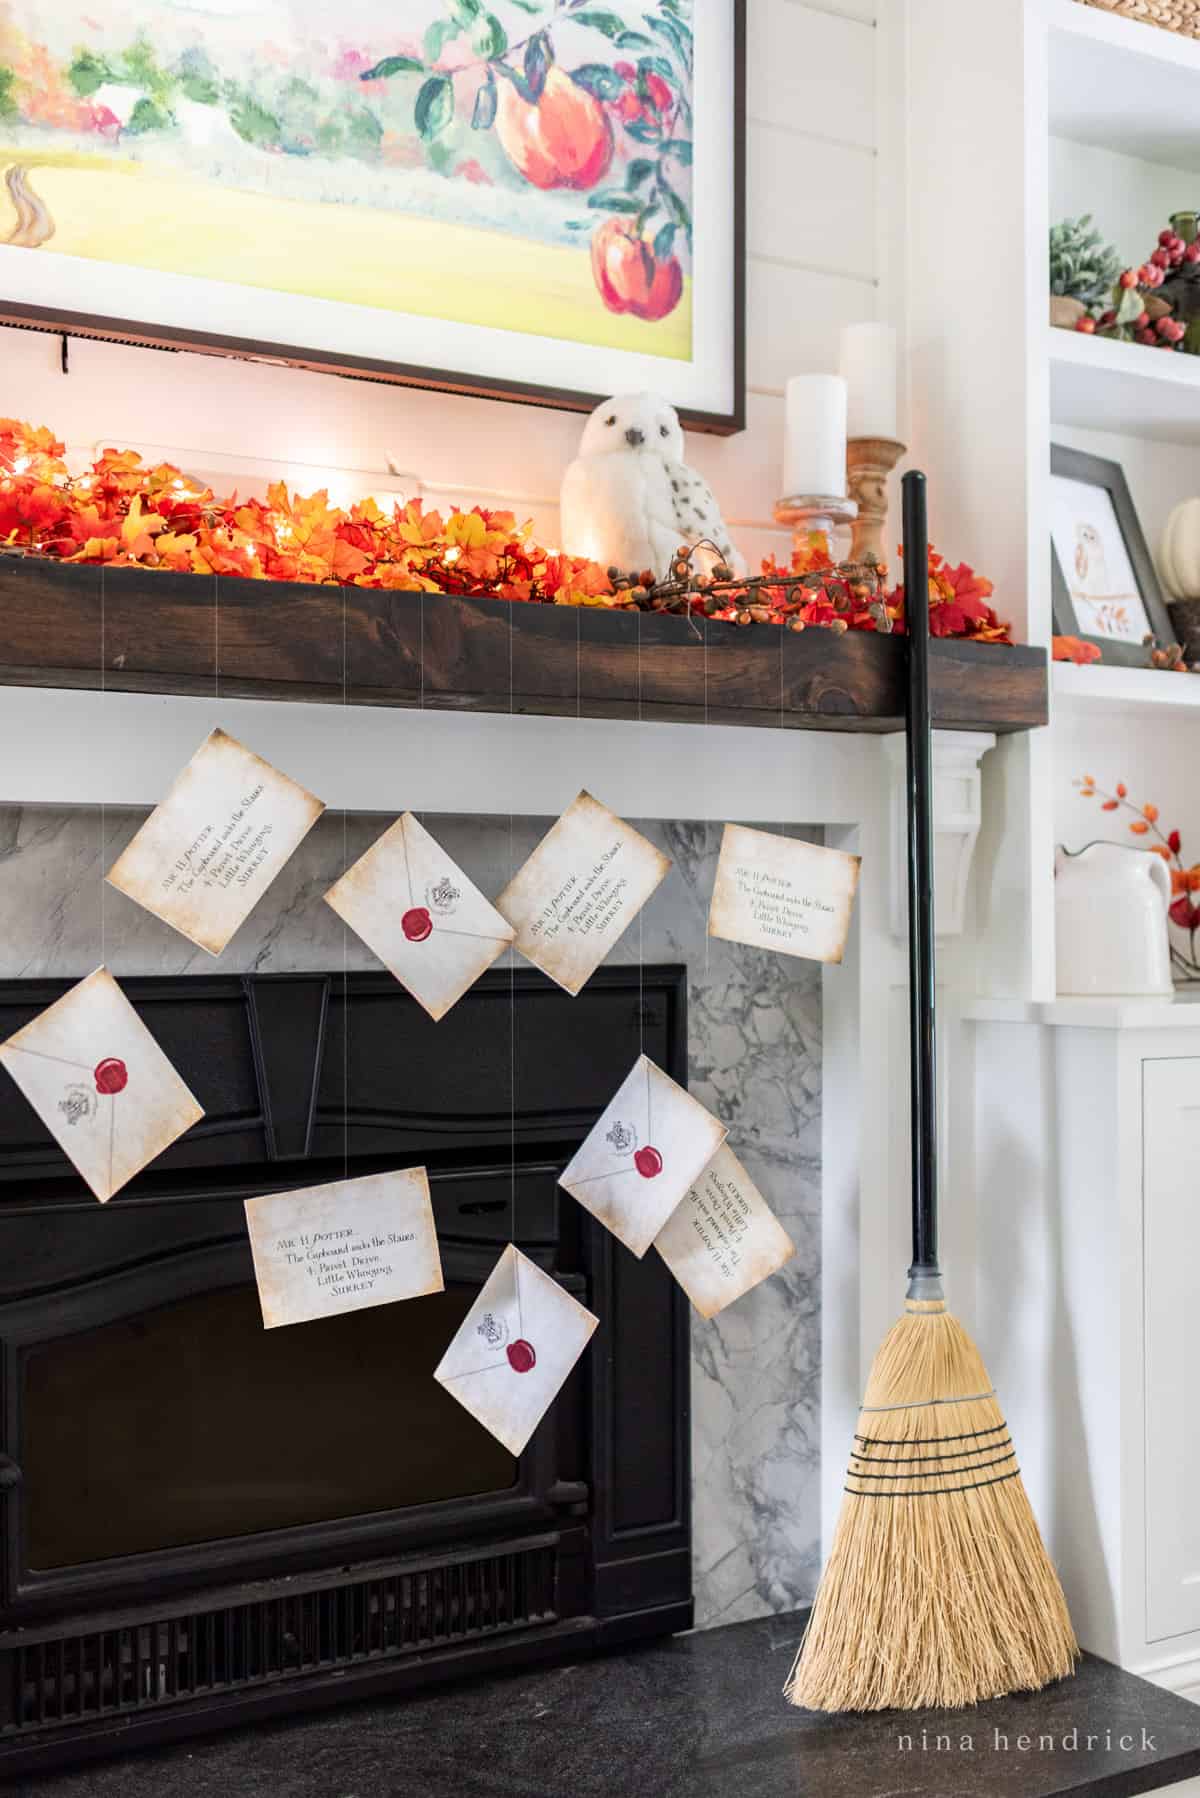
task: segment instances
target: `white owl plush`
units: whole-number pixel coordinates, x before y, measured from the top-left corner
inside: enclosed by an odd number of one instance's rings
[[[643,392],[614,397],[598,406],[585,424],[578,457],[567,468],[561,488],[561,528],[563,549],[633,575],[649,568],[661,580],[669,577],[673,556],[682,544],[712,542],[716,552],[697,558],[697,565],[706,571],[722,560],[737,574],[745,573],[745,564],[733,545],[716,500],[704,479],[685,463],[683,433],[675,410],[662,398]]]

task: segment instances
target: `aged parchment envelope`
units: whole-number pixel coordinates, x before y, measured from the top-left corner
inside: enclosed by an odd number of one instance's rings
[[[0,1045],[0,1060],[95,1195],[104,1203],[205,1114],[107,970],[102,966]]]
[[[433,1376],[513,1455],[519,1457],[591,1338],[599,1320],[511,1243],[503,1253],[444,1355]]]
[[[728,1145],[724,1143],[655,1239],[655,1247],[697,1311],[709,1319],[783,1266],[795,1252],[793,1243]]]
[[[576,996],[673,865],[655,846],[584,790],[563,813],[496,902],[497,908],[515,929],[518,950],[571,994]]]
[[[108,873],[108,882],[212,955],[220,954],[325,809],[319,800],[219,729],[213,730]]]
[[[727,1128],[643,1054],[560,1177],[559,1183],[640,1258],[721,1145]]]
[[[514,930],[409,811],[404,813],[323,897],[437,1022],[513,941]]]
[[[247,1199],[245,1211],[265,1328],[300,1323],[442,1291],[444,1284],[426,1169],[417,1167]]]
[[[860,857],[728,823],[724,829],[708,923],[709,936],[823,962],[842,961],[860,869]]]

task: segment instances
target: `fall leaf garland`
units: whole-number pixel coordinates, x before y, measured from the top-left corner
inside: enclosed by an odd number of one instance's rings
[[[436,592],[490,593],[498,597],[563,604],[611,604],[611,582],[593,562],[540,549],[510,511],[454,513],[446,520],[414,501],[387,516],[369,497],[347,510],[331,506],[325,490],[305,497],[290,493],[284,482],[270,486],[266,501],[219,497],[169,463],[146,467],[137,452],[106,449],[83,475],[71,476],[63,459],[64,446],[47,430],[0,418],[0,544],[63,561],[135,566],[283,581],[347,584]]]
[[[266,499],[222,497],[169,463],[147,466],[135,451],[105,449],[80,476],[69,473],[62,444],[49,429],[0,417],[0,547],[60,561],[272,580],[488,596],[521,602],[631,609],[638,604],[594,561],[541,547],[510,511],[454,511],[446,517],[415,499],[387,514],[368,496],[347,510],[331,505],[326,491],[296,495],[282,482],[270,486]],[[879,627],[880,606],[859,605],[834,564],[824,537],[816,533],[786,569],[768,558],[762,574],[811,573],[828,576],[816,594],[760,586],[754,594],[754,620],[872,630]],[[931,630],[934,635],[1009,643],[1011,637],[988,603],[993,587],[965,564],[954,566],[930,549]],[[701,590],[689,604],[717,619],[737,620],[745,608],[736,592],[717,607]],[[881,600],[892,628],[903,629],[903,588],[896,588]]]

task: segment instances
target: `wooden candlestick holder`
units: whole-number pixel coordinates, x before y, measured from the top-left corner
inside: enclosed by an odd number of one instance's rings
[[[851,559],[857,562],[886,562],[890,559],[885,546],[885,534],[888,514],[887,477],[905,453],[906,445],[895,440],[880,438],[853,438],[847,442],[847,467],[849,491],[857,505],[857,516],[852,526]]]

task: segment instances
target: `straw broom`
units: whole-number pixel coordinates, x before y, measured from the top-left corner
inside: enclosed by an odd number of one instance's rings
[[[1035,1690],[1073,1671],[1078,1648],[1058,1578],[1044,1548],[1020,1475],[1016,1451],[980,1354],[962,1327],[945,1309],[936,1243],[935,995],[928,650],[927,536],[924,475],[913,472],[904,478],[904,574],[909,636],[908,764],[910,1009],[913,1143],[913,1254],[905,1310],[878,1350],[867,1384],[834,1541],[805,1636],[785,1690],[791,1703],[825,1712],[959,1706],[1021,1690]]]

